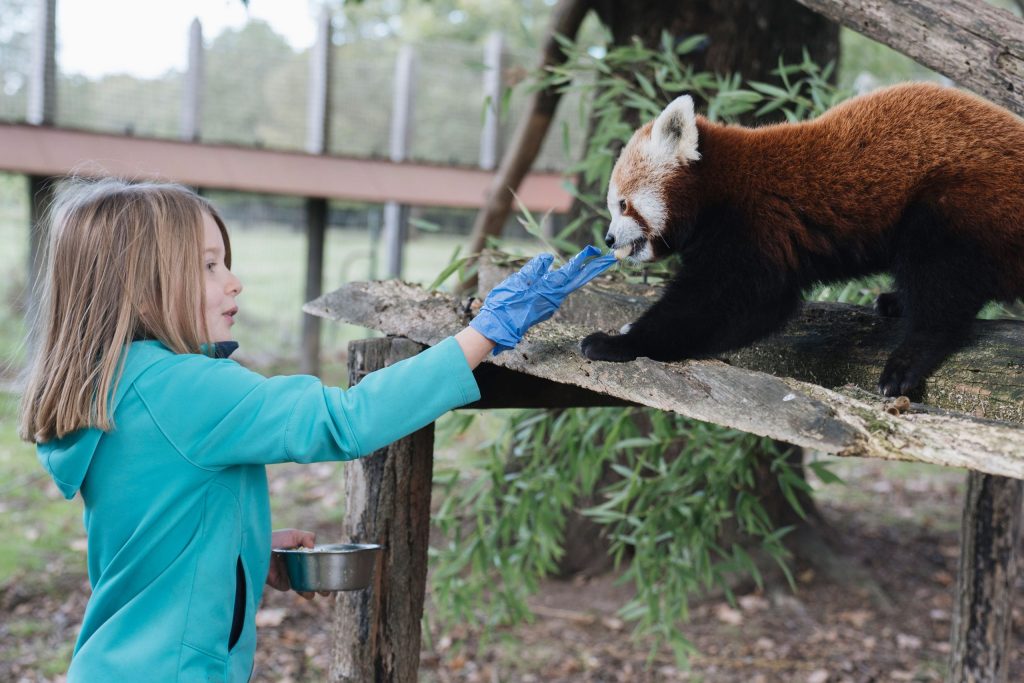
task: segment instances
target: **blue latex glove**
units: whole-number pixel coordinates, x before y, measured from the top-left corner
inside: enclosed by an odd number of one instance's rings
[[[494,354],[513,348],[531,326],[550,318],[568,295],[617,263],[613,254],[599,256],[600,250],[592,245],[585,248],[559,269],[548,271],[554,257],[549,254],[542,254],[532,259],[518,272],[511,275],[493,289],[486,298],[478,315],[470,322],[470,326],[495,343]]]

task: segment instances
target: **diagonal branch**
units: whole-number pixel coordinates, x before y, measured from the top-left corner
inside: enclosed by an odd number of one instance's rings
[[[950,78],[959,85],[1019,114],[1024,113],[1024,21],[1007,11],[982,0],[894,0],[883,2],[876,0],[796,0],[808,8],[904,54]]]
[[[489,189],[487,202],[477,215],[471,232],[469,254],[476,254],[483,250],[487,237],[499,236],[509,215],[514,197],[513,193],[520,185],[539,153],[562,95],[555,87],[547,87],[532,94],[510,142],[507,154],[503,157]],[[554,10],[542,52],[541,69],[564,63],[565,56],[556,36],[574,39],[590,7],[590,0],[560,0]],[[474,277],[462,284],[463,291],[469,291],[477,284]]]

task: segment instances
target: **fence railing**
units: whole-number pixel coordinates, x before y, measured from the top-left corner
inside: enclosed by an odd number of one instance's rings
[[[13,37],[0,45],[0,121],[42,123],[56,126],[145,137],[183,139],[287,150],[305,150],[310,124],[308,107],[315,54],[327,54],[327,154],[376,158],[389,157],[396,100],[409,101],[406,160],[493,168],[500,158],[503,142],[528,94],[522,82],[537,61],[533,52],[508,48],[497,35],[482,45],[430,41],[407,46],[394,39],[362,41],[295,50],[266,24],[255,20],[242,28],[205,41],[198,20],[181,37],[179,53],[189,53],[189,66],[151,79],[116,73],[91,78],[77,72],[74,64],[62,63],[54,47],[60,43],[61,26],[51,21],[51,33],[46,32],[43,14],[54,11],[54,0],[41,0],[24,10],[8,33]],[[577,155],[585,132],[578,122],[578,105],[569,94],[558,127],[567,129],[570,151],[566,151],[562,135],[551,136],[535,168],[558,171]],[[407,94],[395,90],[396,63],[403,51],[413,60]]]

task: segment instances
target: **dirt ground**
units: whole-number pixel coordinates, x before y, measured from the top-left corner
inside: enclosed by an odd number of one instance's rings
[[[698,599],[684,631],[698,649],[688,669],[679,669],[669,650],[649,656],[649,646],[631,637],[631,626],[615,615],[631,594],[614,573],[594,578],[544,582],[532,602],[536,616],[531,623],[504,628],[483,643],[478,633],[457,626],[444,633],[433,623],[421,652],[420,681],[443,683],[677,681],[706,681],[715,683],[941,681],[946,669],[953,591],[956,573],[962,474],[936,468],[919,468],[893,477],[890,463],[856,461],[844,466],[845,487],[830,487],[819,493],[818,502],[847,567],[859,571],[859,578],[837,581],[804,566],[796,566],[797,592],[783,585],[741,593],[735,606],[721,599]],[[0,610],[8,624],[0,626],[0,681],[60,681],[79,625],[88,592],[83,561],[72,566],[53,565],[41,576],[0,587]],[[257,616],[260,638],[254,682],[326,681],[330,648],[330,597],[307,602],[294,595],[269,591]],[[1024,680],[1024,604],[1016,607],[1009,651],[1011,681]],[[29,617],[43,617],[50,627],[14,628],[12,624],[37,623]],[[296,486],[278,476],[273,486],[281,491]],[[332,526],[324,525],[319,531],[329,537]]]

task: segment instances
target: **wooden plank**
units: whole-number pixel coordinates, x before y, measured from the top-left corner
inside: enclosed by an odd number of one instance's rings
[[[331,108],[331,73],[332,53],[331,16],[329,7],[323,6],[317,21],[316,41],[311,52],[308,90],[307,115],[307,132],[305,148],[306,152],[319,155],[327,153],[329,147]]]
[[[415,53],[411,45],[403,45],[396,59],[389,144],[389,155],[392,162],[400,163],[406,159],[412,135],[412,119],[415,83]],[[385,273],[387,277],[400,277],[403,269],[404,247],[407,235],[408,207],[392,200],[385,204],[383,214],[383,229],[382,236],[385,252]]]
[[[332,40],[330,11],[326,6],[321,8],[317,24],[317,39],[311,55],[307,111],[307,128],[306,151],[311,154],[320,155],[326,154],[330,142]],[[328,214],[328,202],[325,198],[313,197],[305,200],[307,253],[306,261],[305,298],[309,300],[322,294],[324,251]],[[301,333],[300,373],[318,375],[320,371],[320,320],[314,316],[303,315]]]
[[[391,200],[411,205],[474,208],[483,206],[492,175],[484,170],[408,162],[398,164],[385,160],[362,159],[169,140],[160,140],[20,124],[0,124],[0,170],[41,176],[96,176],[117,175],[131,178],[175,181],[197,187],[381,203]],[[562,186],[564,179],[558,173],[531,173],[519,194],[531,211],[567,211],[572,199]]]
[[[501,154],[501,105],[503,97],[503,58],[504,40],[501,32],[494,32],[489,35],[484,49],[483,70],[483,88],[485,107],[479,154],[479,167],[492,172],[496,167]]]
[[[825,388],[795,379],[777,377],[711,360],[662,363],[643,358],[623,364],[589,361],[578,352],[578,341],[593,329],[565,322],[556,317],[532,329],[516,349],[488,359],[489,363],[522,373],[740,430],[839,455],[912,460],[974,469],[997,475],[1024,478],[1024,428],[950,412],[935,412],[918,405],[908,414],[890,415],[882,398],[854,387]],[[307,312],[364,326],[431,345],[463,328],[471,317],[464,304],[446,295],[395,281],[372,283],[351,283],[304,306]]]

